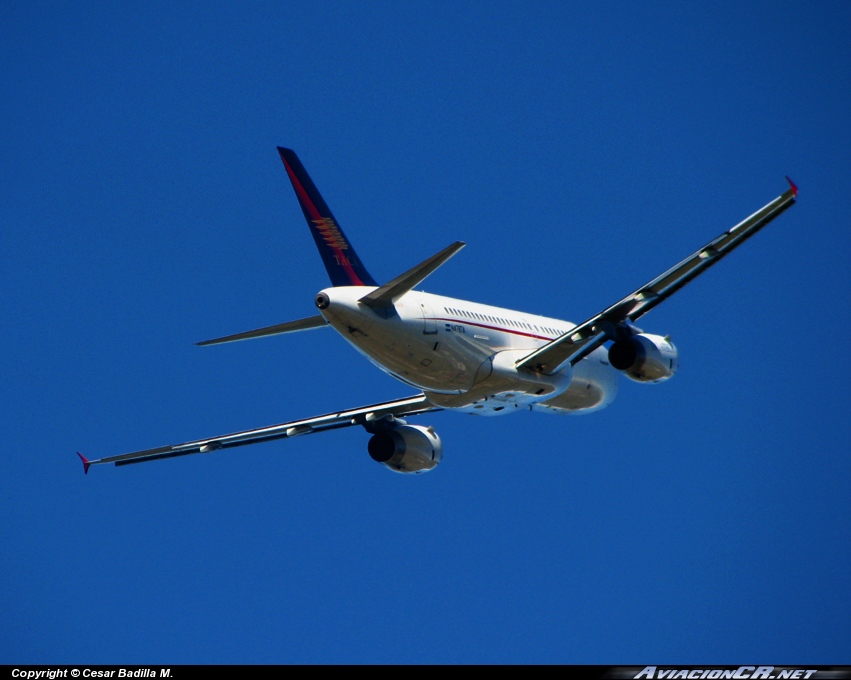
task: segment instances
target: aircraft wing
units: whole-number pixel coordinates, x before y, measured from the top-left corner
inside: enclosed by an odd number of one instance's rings
[[[567,363],[575,364],[609,339],[613,339],[616,329],[629,321],[635,321],[722,259],[787,209],[793,205],[797,196],[797,186],[787,177],[790,188],[780,196],[732,228],[718,236],[694,253],[618,302],[575,327],[571,330],[518,361],[517,368],[526,368],[540,373],[553,374]]]
[[[91,465],[113,463],[118,466],[199,453],[209,453],[213,451],[280,439],[357,425],[365,425],[386,416],[401,417],[442,410],[429,403],[423,393],[410,397],[260,428],[173,445],[158,447],[89,461],[79,453],[86,473]]]

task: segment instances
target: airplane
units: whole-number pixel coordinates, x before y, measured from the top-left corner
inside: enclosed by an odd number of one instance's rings
[[[382,285],[372,278],[294,151],[278,146],[278,151],[332,284],[314,296],[317,315],[196,343],[205,346],[331,327],[378,368],[418,391],[414,396],[249,430],[91,460],[78,453],[87,474],[91,465],[112,463],[119,466],[219,450],[361,425],[371,436],[366,447],[371,458],[398,473],[421,473],[434,469],[442,459],[443,443],[433,427],[411,424],[405,419],[442,410],[494,417],[524,410],[555,414],[589,413],[607,407],[617,395],[619,375],[640,383],[662,383],[676,374],[680,355],[668,336],[650,334],[635,326],[635,322],[727,255],[794,204],[799,190],[787,176],[788,190],[663,273],[580,324],[414,290],[424,280],[466,245],[456,242]]]

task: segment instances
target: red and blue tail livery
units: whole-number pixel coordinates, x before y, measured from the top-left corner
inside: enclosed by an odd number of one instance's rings
[[[329,276],[334,287],[347,286],[374,286],[378,285],[363,265],[321,195],[294,151],[286,148],[277,147],[280,155]]]

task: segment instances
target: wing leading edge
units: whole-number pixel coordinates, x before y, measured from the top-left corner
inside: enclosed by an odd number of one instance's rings
[[[735,249],[794,204],[798,191],[796,185],[787,177],[790,188],[768,204],[738,224],[714,239],[677,264],[618,302],[575,327],[565,334],[518,361],[517,368],[525,368],[539,373],[552,374],[559,371],[566,363],[575,364],[610,339],[615,339],[618,330],[628,321],[635,321],[672,295]]]
[[[112,456],[90,461],[78,453],[86,473],[91,465],[113,463],[118,466],[199,453],[209,453],[213,451],[258,443],[358,425],[364,425],[388,416],[401,417],[442,410],[430,404],[423,394],[410,397],[318,416],[240,432]]]

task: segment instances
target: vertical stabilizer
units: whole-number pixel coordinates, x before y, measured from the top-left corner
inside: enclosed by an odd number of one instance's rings
[[[278,147],[279,152],[333,286],[374,286],[378,285],[365,268],[302,164],[294,151],[286,148]]]

